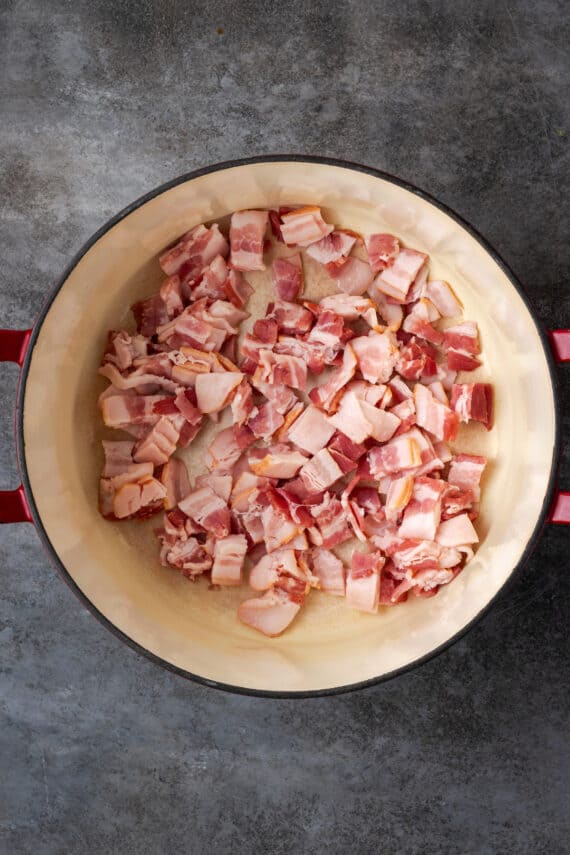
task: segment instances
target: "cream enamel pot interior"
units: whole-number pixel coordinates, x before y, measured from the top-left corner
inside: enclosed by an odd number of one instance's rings
[[[461,635],[487,607],[529,553],[553,501],[558,443],[554,372],[548,344],[517,281],[493,251],[465,223],[421,191],[376,170],[332,160],[283,156],[239,161],[196,171],[154,191],[111,220],[81,251],[54,290],[32,332],[3,334],[1,357],[23,362],[17,417],[18,454],[24,487],[1,494],[2,521],[32,520],[62,574],[93,613],[128,643],[180,674],[226,689],[261,694],[291,696],[336,692],[378,681],[424,660]],[[113,524],[101,519],[97,509],[97,488],[102,456],[96,399],[105,383],[96,375],[108,329],[120,326],[133,302],[156,291],[161,277],[157,254],[196,223],[221,219],[237,209],[274,207],[294,203],[321,204],[330,222],[362,232],[389,231],[432,256],[432,276],[450,280],[465,305],[465,316],[479,322],[485,362],[479,373],[495,383],[495,426],[488,435],[483,428],[470,432],[470,446],[490,456],[478,529],[482,543],[467,570],[433,599],[418,599],[372,616],[350,611],[341,600],[316,593],[283,638],[268,639],[239,624],[234,610],[247,589],[210,592],[206,584],[191,585],[179,573],[159,566],[152,522]],[[568,518],[568,494],[558,495],[555,517]],[[188,448],[194,470],[202,465],[203,444]],[[560,330],[555,340],[560,356],[568,344],[568,334]],[[254,310],[265,303],[266,293],[253,297]]]

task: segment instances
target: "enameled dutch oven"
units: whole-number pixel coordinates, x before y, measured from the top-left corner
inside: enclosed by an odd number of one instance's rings
[[[17,450],[23,485],[0,495],[0,517],[3,522],[32,521],[62,576],[89,609],[120,638],[161,665],[206,684],[259,695],[302,696],[341,692],[385,679],[422,662],[461,636],[485,611],[529,555],[546,520],[570,521],[570,493],[556,492],[556,472],[559,441],[554,360],[570,360],[570,331],[551,332],[552,349],[519,282],[493,249],[458,216],[422,191],[375,169],[329,159],[297,156],[270,156],[225,163],[192,172],[154,190],[114,217],[83,247],[54,288],[33,330],[1,332],[0,357],[22,365],[16,417]],[[190,584],[176,572],[159,566],[152,522],[113,524],[102,519],[97,510],[97,489],[101,458],[97,397],[104,385],[96,373],[109,329],[119,327],[133,301],[156,291],[161,278],[156,255],[196,223],[219,219],[238,209],[274,207],[307,202],[324,206],[329,221],[362,232],[389,231],[431,256],[431,276],[451,281],[465,305],[465,317],[478,321],[488,375],[495,385],[495,428],[474,434],[475,449],[490,457],[479,521],[480,546],[468,569],[431,599],[418,599],[372,616],[351,611],[339,600],[316,593],[285,636],[270,640],[239,624],[234,612],[244,590],[209,591],[206,584]],[[187,449],[201,465],[201,449]]]

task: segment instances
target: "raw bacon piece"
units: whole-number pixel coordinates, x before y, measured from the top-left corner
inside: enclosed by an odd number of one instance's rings
[[[310,404],[299,416],[289,430],[288,440],[304,451],[314,455],[325,447],[335,432],[334,428],[320,410]]]
[[[150,475],[139,481],[130,481],[122,484],[115,489],[112,483],[114,479],[109,479],[111,483],[109,485],[114,492],[112,496],[111,513],[103,514],[109,518],[120,520],[136,517],[147,517],[162,509],[165,490],[162,484]],[[102,479],[102,486],[107,479]]]
[[[308,461],[302,467],[299,472],[299,477],[309,492],[315,493],[319,493],[323,491],[343,476],[344,473],[326,448],[323,448]]]
[[[452,459],[447,480],[450,485],[456,486],[462,490],[469,490],[473,497],[473,501],[478,502],[480,499],[480,481],[487,462],[487,457],[465,454],[459,454]]]
[[[241,425],[245,423],[252,412],[254,408],[252,388],[248,381],[244,378],[237,387],[230,404],[233,418],[236,424]]]
[[[355,461],[359,460],[367,451],[367,445],[355,443],[348,437],[340,431],[335,433],[332,440],[329,444],[328,447],[331,452],[335,451]]]
[[[478,340],[478,332],[476,323],[471,321],[465,321],[454,326],[446,328],[444,331],[445,343],[446,347],[465,352],[472,355],[476,355],[480,353],[480,348]]]
[[[314,322],[314,316],[308,309],[296,303],[280,299],[268,305],[268,317],[274,319],[280,332],[296,335],[303,333],[309,332]]]
[[[155,334],[159,326],[168,322],[169,318],[168,309],[161,296],[159,294],[144,300],[136,303],[130,308],[135,318],[138,333],[149,338]]]
[[[263,262],[264,237],[268,220],[268,211],[246,210],[232,214],[230,225],[230,264],[234,269],[242,271],[264,270],[265,266]]]
[[[331,311],[343,318],[350,321],[363,317],[370,327],[375,328],[378,326],[378,321],[373,300],[363,296],[352,295],[340,293],[323,298],[320,302],[320,307],[321,311]]]
[[[309,393],[310,400],[319,408],[329,412],[339,391],[351,380],[354,375],[357,364],[356,358],[350,344],[346,344],[343,356],[343,360],[341,368],[330,378],[328,382],[320,386],[313,388]]]
[[[426,282],[425,296],[432,302],[443,317],[453,318],[461,314],[463,307],[450,286],[447,282],[438,280]]]
[[[349,257],[345,263],[332,274],[338,288],[346,294],[359,296],[365,293],[371,284],[373,279],[373,273],[368,263],[355,257]]]
[[[193,580],[208,571],[212,566],[212,557],[195,537],[190,537],[185,540],[177,540],[174,544],[169,546],[165,544],[163,564],[178,568],[184,575]]]
[[[233,586],[240,585],[242,580],[242,570],[247,548],[247,543],[245,535],[230,535],[224,538],[216,540],[214,547],[214,557],[211,576],[212,583],[224,586]]]
[[[415,573],[425,570],[435,570],[439,569],[439,561],[442,549],[440,545],[432,541],[401,540],[401,538],[398,543],[386,549],[387,554],[390,555],[395,566],[399,570],[410,570]]]
[[[252,382],[256,385],[261,382],[276,386],[283,385],[300,390],[305,390],[307,382],[307,364],[301,359],[295,356],[276,354],[269,350],[260,350],[258,353],[259,363]]]
[[[226,504],[215,492],[211,487],[205,486],[191,492],[179,503],[179,508],[188,516],[217,538],[227,537],[230,532],[231,521],[229,509]]]
[[[292,450],[287,446],[276,446],[267,450],[267,452],[260,460],[250,463],[250,468],[256,475],[284,479],[288,479],[294,477],[302,466],[307,462],[306,456],[300,452]]]
[[[215,437],[208,449],[208,454],[209,458],[207,465],[209,469],[224,472],[230,471],[241,455],[242,448],[237,441],[232,428],[230,427],[219,432]]]
[[[391,408],[389,412],[400,419],[400,424],[395,434],[396,436],[407,432],[416,422],[416,415],[414,399],[412,398],[407,398]]]
[[[122,372],[130,368],[136,358],[147,355],[148,341],[146,337],[142,335],[131,336],[126,330],[110,331],[107,346],[103,359],[103,364],[110,362],[115,365],[120,372]]]
[[[394,262],[400,250],[400,242],[394,235],[382,233],[377,233],[366,236],[365,244],[368,255],[370,266],[375,273],[383,270]]]
[[[384,510],[387,519],[391,521],[396,521],[408,504],[412,497],[414,485],[414,480],[412,476],[402,476],[391,481],[387,494]]]
[[[334,227],[326,223],[323,218],[319,207],[313,206],[306,206],[281,214],[281,231],[282,239],[289,245],[307,246],[320,240],[333,231]]]
[[[465,511],[472,511],[474,500],[473,492],[469,489],[462,489],[453,485],[449,485],[443,497],[442,506],[442,520],[448,519]]]
[[[228,372],[208,374],[199,374],[196,378],[195,388],[198,406],[201,412],[207,414],[216,413],[223,409],[227,404],[232,393],[241,383],[244,377],[241,372]]]
[[[322,504],[311,510],[312,515],[322,538],[321,546],[330,549],[353,537],[353,532],[347,522],[344,510],[340,501],[335,497],[328,494]]]
[[[293,523],[286,517],[280,513],[271,505],[263,509],[261,516],[263,525],[263,537],[266,549],[268,553],[281,548],[293,541],[300,532],[299,527]]]
[[[164,504],[166,510],[171,510],[177,507],[178,503],[189,493],[191,488],[186,465],[181,459],[173,457],[164,465],[159,479],[165,488],[166,492]]]
[[[349,254],[356,241],[356,236],[341,230],[334,230],[320,240],[311,244],[306,251],[308,255],[323,265],[334,264],[342,262]]]
[[[345,578],[345,569],[343,564],[334,553],[327,549],[320,547],[313,549],[311,553],[311,563],[313,572],[319,581],[319,586],[320,590],[331,595],[343,597],[345,594],[346,585]]]
[[[351,567],[348,573],[346,583],[346,597],[347,605],[358,610],[373,613],[377,611],[379,599],[380,581],[380,575],[385,559],[380,552],[370,553],[363,553],[355,551],[352,556]]]
[[[145,396],[113,395],[102,399],[101,404],[101,410],[104,423],[107,427],[122,428],[126,425],[152,425],[158,421],[160,416],[154,412],[154,407],[158,402],[166,400],[165,396],[155,395]]]
[[[435,539],[440,546],[445,547],[456,547],[479,542],[479,538],[467,513],[464,513],[441,522],[436,534]]]
[[[182,270],[185,275],[190,274],[195,275],[205,266],[211,262],[216,255],[227,256],[229,247],[225,237],[220,233],[218,225],[214,224],[210,229],[201,224],[187,232],[175,245],[160,256],[159,263],[165,274],[170,276]]]
[[[373,448],[368,455],[370,470],[375,478],[386,474],[395,473],[421,466],[422,461],[420,448],[416,439],[410,437],[410,432],[392,439],[384,445]]]
[[[467,352],[467,351],[450,348],[447,351],[447,364],[450,370],[457,371],[472,371],[479,367],[482,363],[478,359]]]
[[[400,538],[433,541],[440,523],[442,498],[446,488],[445,482],[427,477],[417,477],[414,482],[412,496],[404,512],[403,520],[398,530],[398,534]]]
[[[414,386],[414,399],[416,411],[416,423],[421,427],[427,430],[439,440],[452,440],[456,438],[459,422],[457,414],[445,404],[435,398],[431,391],[425,386],[419,383]]]
[[[240,604],[238,611],[238,617],[245,624],[269,637],[275,637],[279,635],[289,626],[300,610],[301,606],[298,602],[293,601],[287,593],[279,588],[269,591],[260,598],[249,599]]]
[[[284,417],[272,402],[269,401],[258,408],[257,413],[249,418],[247,426],[253,433],[256,438],[261,438],[268,441],[284,423]]]
[[[302,577],[302,573],[299,569],[295,555],[294,549],[281,549],[262,556],[250,571],[249,583],[253,590],[260,591],[265,591],[271,588],[277,581],[280,575],[286,575],[294,577]]]
[[[363,443],[369,436],[380,442],[384,442],[391,438],[400,424],[398,417],[384,410],[378,408],[359,398],[357,393],[353,391],[347,391],[342,398],[337,413],[329,417],[330,424],[350,438],[355,443]]]
[[[129,441],[102,441],[105,458],[105,462],[102,475],[105,478],[116,476],[126,472],[133,464],[132,451],[133,453],[134,443]]]
[[[232,488],[232,483],[233,479],[231,474],[212,473],[206,473],[197,477],[195,481],[195,488],[210,487],[226,504],[229,502]]]
[[[230,269],[227,278],[224,283],[224,288],[227,300],[240,309],[245,305],[255,289],[252,287],[238,270]]]
[[[368,292],[375,304],[382,318],[391,330],[396,331],[400,328],[404,317],[404,313],[402,305],[390,301],[386,295],[378,287],[375,279],[369,288]]]
[[[418,336],[435,345],[441,345],[444,341],[444,333],[434,328],[432,324],[440,318],[440,314],[435,307],[429,300],[423,298],[416,302],[404,321],[402,328],[405,331]]]
[[[224,284],[228,275],[228,268],[225,260],[221,255],[217,255],[206,268],[202,271],[199,283],[191,289],[191,294],[193,301],[205,297],[212,300],[224,300],[226,296],[226,291]]]
[[[491,384],[475,383],[473,384],[453,384],[451,392],[451,405],[459,417],[461,422],[467,422],[474,419],[484,424],[487,430],[491,430],[493,421],[492,412],[492,406],[493,392]]]
[[[274,260],[272,268],[272,281],[277,297],[282,300],[288,301],[292,301],[299,297],[303,289],[303,271],[301,257],[299,253],[285,258],[278,258]]]
[[[407,249],[401,249],[393,263],[379,274],[374,281],[375,286],[386,295],[400,302],[405,302],[409,291],[416,277],[428,259],[426,254],[415,250]]]
[[[352,339],[351,345],[357,360],[359,369],[364,379],[371,383],[385,383],[390,379],[399,355],[397,343],[391,331],[380,333],[371,330],[367,336],[362,336]]]
[[[133,459],[137,462],[151,462],[155,465],[160,465],[166,463],[175,451],[180,434],[180,430],[177,429],[169,417],[163,415],[150,430],[148,434],[136,445],[133,454]]]

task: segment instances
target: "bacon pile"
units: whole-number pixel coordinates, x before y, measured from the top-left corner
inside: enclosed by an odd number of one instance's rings
[[[232,214],[228,240],[216,224],[195,226],[158,259],[166,277],[158,293],[132,306],[137,332],[111,331],[100,373],[111,382],[99,399],[104,424],[131,437],[103,442],[105,462],[100,483],[100,511],[110,521],[165,515],[158,534],[161,562],[193,580],[206,575],[213,586],[240,585],[247,560],[250,586],[259,595],[242,602],[237,613],[244,623],[270,637],[282,633],[300,611],[313,587],[346,600],[349,606],[367,612],[404,602],[410,593],[427,598],[454,579],[473,554],[485,457],[452,452],[447,443],[456,439],[459,423],[473,421],[492,427],[492,385],[457,381],[457,374],[480,367],[477,324],[461,320],[462,305],[447,282],[429,279],[429,257],[387,234],[361,236],[326,223],[318,206],[269,211],[242,211]],[[253,289],[242,273],[265,269],[264,255],[271,243],[282,246],[271,267],[274,298],[237,347],[239,326],[250,314],[243,309]],[[233,425],[218,432],[208,450],[207,470],[191,484],[184,461],[174,455],[177,448],[188,448],[207,420],[215,420],[229,406]],[[324,267],[339,289],[316,304],[303,299],[303,254]],[[347,567],[337,549],[348,543],[351,562]]]

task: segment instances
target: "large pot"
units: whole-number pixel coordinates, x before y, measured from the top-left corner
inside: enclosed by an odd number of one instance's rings
[[[236,691],[283,696],[323,694],[360,687],[393,676],[442,650],[474,624],[529,555],[546,520],[570,521],[570,494],[555,493],[559,439],[554,362],[547,339],[519,282],[490,246],[454,213],[418,189],[374,169],[323,158],[272,156],[231,162],[198,170],[154,190],[114,217],[83,247],[54,288],[32,331],[1,333],[0,357],[22,365],[16,420],[21,487],[1,494],[0,517],[3,522],[32,521],[62,576],[92,612],[120,638],[165,667],[198,681]],[[432,274],[454,283],[465,306],[465,316],[479,323],[487,367],[495,385],[495,426],[479,449],[491,457],[479,522],[480,546],[468,569],[432,599],[419,599],[372,617],[351,611],[340,601],[316,593],[291,629],[282,638],[266,639],[239,624],[234,605],[245,596],[243,591],[210,592],[204,584],[191,585],[177,573],[159,566],[151,523],[112,524],[102,519],[97,510],[97,486],[101,460],[96,399],[103,386],[97,372],[108,329],[116,327],[132,302],[155,291],[161,278],[156,255],[178,236],[199,222],[217,219],[241,208],[265,208],[302,202],[321,204],[335,223],[364,232],[389,231],[432,256]],[[551,336],[557,359],[570,359],[570,331],[558,331]]]

